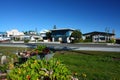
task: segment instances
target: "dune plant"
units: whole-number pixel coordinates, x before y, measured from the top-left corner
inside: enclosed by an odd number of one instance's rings
[[[8,65],[7,64],[1,65],[0,63],[0,73],[5,73],[8,67]]]
[[[38,53],[42,53],[42,51],[46,48],[48,48],[44,45],[37,45],[37,47],[32,51],[36,51]]]
[[[55,59],[57,58],[53,58],[49,60],[42,59],[41,61],[40,59],[38,60],[37,61],[35,57],[32,58],[28,59],[25,63],[20,65],[19,67],[15,68],[8,73],[8,80],[72,80],[70,79],[74,77],[71,76],[71,73],[65,65],[60,62],[62,61]]]

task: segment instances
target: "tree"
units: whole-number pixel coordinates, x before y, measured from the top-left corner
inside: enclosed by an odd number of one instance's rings
[[[56,25],[55,26],[54,24],[53,29],[56,29]]]
[[[29,33],[26,31],[22,33],[26,34],[24,35],[27,35]]]
[[[82,34],[80,30],[74,30],[71,35],[71,37],[75,38],[74,39],[73,42],[76,42],[74,43],[79,42],[80,42],[80,41],[82,38]]]
[[[46,32],[46,36],[48,40],[49,38],[50,42],[52,40],[51,33],[52,32]]]

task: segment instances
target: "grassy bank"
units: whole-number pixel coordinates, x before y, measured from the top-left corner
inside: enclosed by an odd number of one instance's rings
[[[67,65],[69,69],[73,72],[78,73],[78,77],[83,74],[86,74],[87,75],[86,80],[120,80],[120,75],[119,77],[120,71],[120,52],[105,52],[89,51],[56,51],[54,57],[60,59],[63,63]],[[5,47],[0,47],[0,53],[2,53],[2,55],[8,55],[8,56],[16,58],[16,57],[17,56],[12,53],[16,53],[16,51],[19,51],[30,50],[26,48],[21,48]]]

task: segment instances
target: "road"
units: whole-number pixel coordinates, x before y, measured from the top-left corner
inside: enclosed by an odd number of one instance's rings
[[[0,43],[0,46],[5,46],[20,47],[37,47],[35,46],[40,44],[41,45],[45,45],[51,48],[62,50],[64,49],[65,50],[84,50],[99,51],[107,51],[120,52],[120,44],[102,44],[88,43],[74,44],[60,43],[62,44],[58,43],[27,43],[29,44],[21,43]]]

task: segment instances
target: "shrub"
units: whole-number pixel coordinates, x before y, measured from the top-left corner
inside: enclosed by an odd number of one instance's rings
[[[45,50],[47,47],[44,45],[37,45],[37,47],[33,50],[36,51],[38,53],[42,53],[44,49]]]
[[[46,48],[46,46],[44,45],[36,45],[38,46],[34,49],[37,50],[41,51]]]
[[[26,39],[25,38],[24,43],[27,43],[31,40]]]
[[[107,42],[110,43],[115,43],[115,39],[111,39]]]
[[[3,64],[5,65],[0,65],[0,72],[5,73],[8,67],[7,64]]]
[[[72,38],[73,36],[74,40],[73,42],[76,43],[80,42],[80,39],[82,39],[82,34],[80,30],[74,30],[71,35]]]
[[[44,59],[42,60],[36,60],[36,58],[34,57],[32,58],[31,58],[25,62],[25,63],[10,71],[10,73],[8,73],[8,80],[71,80],[71,76],[72,77],[70,72],[65,65],[61,63],[61,61],[54,58],[53,58],[48,61]]]
[[[92,39],[85,39],[84,42],[92,42]]]

